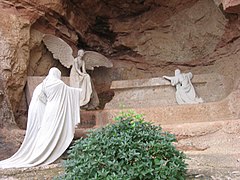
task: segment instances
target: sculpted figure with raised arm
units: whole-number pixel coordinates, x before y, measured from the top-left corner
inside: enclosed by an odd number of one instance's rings
[[[42,83],[39,84],[35,89],[29,106],[27,126],[25,137],[20,148],[14,155],[7,159],[0,162],[0,168],[12,168],[31,167],[41,165],[47,165],[58,159],[66,150],[74,138],[75,127],[80,121],[80,103],[81,89],[68,86],[61,79],[61,73],[59,69],[55,68],[51,68],[47,76]]]
[[[191,80],[193,76],[191,72],[187,73],[180,73],[182,72],[178,69],[176,69],[175,72],[175,76],[163,76],[163,77],[171,82],[171,85],[176,87],[176,100],[178,104],[192,104],[201,103],[203,102],[202,98],[199,98],[196,94],[195,90],[192,84]]]

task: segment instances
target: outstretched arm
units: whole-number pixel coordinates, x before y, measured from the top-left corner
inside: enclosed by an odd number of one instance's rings
[[[172,86],[174,86],[178,84],[179,82],[177,77],[173,76],[174,77],[170,76],[164,76],[162,77],[170,81]]]
[[[170,81],[175,77],[167,76],[163,76],[163,78],[168,80]]]

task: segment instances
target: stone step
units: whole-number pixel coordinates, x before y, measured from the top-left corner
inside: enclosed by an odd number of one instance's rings
[[[189,159],[188,158],[187,164],[188,162],[188,172],[187,170],[188,175],[189,175],[187,179],[192,180],[239,180],[240,178],[240,171],[239,154],[230,154],[232,153],[226,154],[219,154],[215,153],[217,154],[204,154],[206,155],[198,154],[187,154]]]
[[[237,111],[237,106],[233,108],[229,107],[230,102],[227,98],[225,100],[218,102],[198,104],[190,105],[191,104],[183,105],[168,106],[160,107],[138,108],[131,109],[140,114],[143,114],[146,121],[154,123],[156,125],[180,124],[187,123],[209,122],[222,121],[229,119],[238,119],[240,114]],[[81,111],[81,119],[84,121],[88,121],[95,125],[99,127],[104,126],[107,124],[114,122],[114,118],[120,114],[118,113],[125,111],[126,113],[129,109],[114,109],[110,110],[105,110],[85,111]]]
[[[85,138],[86,138],[88,133],[90,132],[88,131],[93,129],[91,128],[76,128],[75,130],[74,137],[75,141],[76,139]]]
[[[80,115],[80,122],[78,126],[78,128],[94,128],[92,127],[96,126],[96,120],[97,120],[94,114],[96,113],[89,111],[82,110],[84,111],[81,110]]]
[[[161,125],[163,131],[167,131],[176,135],[177,141],[175,144],[178,149],[182,151],[186,154],[188,158],[186,161],[188,165],[188,179],[240,179],[240,119],[229,119],[224,121],[204,122],[197,122],[177,124],[169,124]],[[76,129],[76,137],[86,137],[87,129]],[[97,126],[93,127],[97,129]]]
[[[215,121],[191,122],[184,122],[186,123],[178,122],[166,124],[157,122],[153,124],[159,125],[164,129],[162,130],[175,134],[178,141],[176,145],[179,149],[188,152],[188,151],[193,152],[209,152],[207,153],[216,152],[228,152],[226,153],[235,152],[237,148],[240,154],[240,119],[230,119],[224,120],[220,119]],[[91,128],[103,127],[110,123],[114,123],[113,119],[110,121],[106,111],[86,111],[82,113],[83,118],[89,119],[96,122],[95,126]],[[79,130],[79,134],[86,134],[86,129],[81,129],[83,130]]]
[[[198,169],[207,169],[207,171],[212,168],[219,168],[217,169],[226,168],[235,169],[240,168],[240,119],[235,120],[230,120],[210,122],[191,123],[166,125],[162,126],[163,130],[175,134],[177,138],[177,142],[175,144],[178,149],[185,152],[189,158],[187,162],[191,168],[195,170]]]

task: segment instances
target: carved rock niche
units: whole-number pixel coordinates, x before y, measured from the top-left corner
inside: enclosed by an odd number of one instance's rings
[[[43,31],[44,32],[38,31],[44,29],[38,28],[39,30],[35,29],[35,25],[33,25],[30,31],[30,44],[29,42],[30,50],[30,56],[28,65],[27,70],[27,76],[46,76],[48,72],[51,67],[56,67],[61,70],[63,76],[69,76],[70,72],[70,70],[61,65],[61,63],[57,60],[53,58],[52,53],[49,52],[46,48],[42,41],[43,34],[48,33]],[[26,86],[20,104],[20,106],[17,111],[15,115],[16,117],[16,122],[21,129],[25,129],[26,128],[27,116],[28,107],[27,103],[26,92]]]
[[[46,76],[48,72],[51,67],[56,67],[60,69],[62,73],[63,76],[68,76],[69,74],[69,70],[63,66],[61,64],[59,61],[53,58],[52,53],[49,52],[46,48],[42,41],[42,39],[43,35],[45,34],[35,29],[31,29],[30,48],[31,48],[30,55],[30,59],[28,67],[28,76]]]

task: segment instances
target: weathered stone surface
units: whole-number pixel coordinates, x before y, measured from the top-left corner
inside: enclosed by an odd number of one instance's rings
[[[17,150],[20,146],[23,140],[23,139],[25,132],[24,130],[20,130],[19,128],[15,126],[16,127],[8,127],[0,128],[0,160],[6,159],[7,158],[13,155]]]
[[[205,180],[204,175],[211,174],[212,179],[239,179],[240,175],[238,170],[240,166],[240,155],[239,130],[240,120],[239,119],[235,120],[229,120],[214,122],[194,123],[190,123],[175,125],[169,125],[163,126],[163,129],[171,132],[172,133],[176,134],[178,141],[176,144],[177,147],[185,152],[189,158],[187,162],[189,165],[189,172],[197,171],[204,176],[201,178]],[[228,173],[225,172],[228,171]]]
[[[225,11],[229,13],[236,13],[240,14],[240,0],[222,0],[223,6]]]
[[[226,19],[213,1],[209,0],[198,1],[194,0],[159,2],[151,0],[141,2],[139,1],[97,1],[91,0],[87,2],[65,1],[56,0],[49,2],[44,0],[38,1],[25,0],[20,2],[16,0],[5,0],[1,2],[1,8],[9,13],[22,18],[27,21],[28,26],[28,37],[24,35],[24,40],[29,41],[30,61],[28,68],[28,75],[45,75],[49,67],[54,66],[59,66],[59,63],[53,59],[40,42],[41,42],[41,33],[50,33],[57,35],[67,41],[73,48],[76,52],[77,47],[99,51],[114,61],[114,66],[111,70],[99,69],[92,73],[92,77],[95,82],[97,91],[101,93],[109,90],[110,82],[114,80],[145,78],[161,76],[170,73],[177,66],[183,67],[183,71],[192,67],[199,66],[191,71],[195,74],[209,73],[217,71],[216,67],[206,67],[206,65],[213,64],[224,52],[220,50],[218,55],[213,56],[210,54],[216,54],[216,50],[227,45],[231,45],[239,36],[239,30],[228,24],[237,24],[237,20],[231,19],[230,21]],[[18,90],[22,92],[22,85],[26,79],[20,70],[16,75],[24,79],[13,83],[20,84]],[[13,95],[10,93],[11,99],[11,103],[14,107],[21,98],[19,94]],[[69,72],[65,69],[62,69],[67,76]],[[15,38],[15,41],[21,41],[21,39]],[[228,33],[228,29],[231,29],[231,34]],[[35,34],[34,30],[41,31]],[[198,67],[204,64],[204,68]],[[24,59],[28,62],[28,57]],[[118,3],[118,7],[114,6]],[[210,62],[207,58],[211,58]]]
[[[1,78],[3,82],[3,87],[5,91],[5,96],[9,101],[11,105],[11,111],[16,112],[18,104],[20,101],[25,83],[26,71],[29,54],[29,49],[28,45],[29,33],[30,26],[29,25],[29,21],[21,17],[16,14],[8,15],[12,12],[10,10],[6,10],[2,9],[0,13],[1,20],[0,25],[0,72]]]
[[[112,100],[108,103],[106,105],[104,109],[133,108],[137,108],[152,107],[161,106],[176,105],[175,91],[175,87],[171,86],[170,82],[160,77],[159,78],[141,79],[131,80],[113,81],[110,89],[114,91],[114,96]],[[204,102],[212,102],[221,100],[228,96],[233,89],[233,80],[220,75],[211,73],[213,74],[202,74],[194,76],[192,82],[198,95],[203,98]]]
[[[59,163],[44,166],[40,167],[25,168],[21,168],[17,169],[16,168],[0,170],[0,175],[1,179],[17,180],[34,179],[53,179],[57,177],[61,174],[64,173],[64,169],[60,161]]]
[[[168,9],[160,6],[154,10],[154,16],[152,12],[146,13],[141,16],[135,18],[135,22],[131,23],[118,21],[113,23],[113,29],[117,32],[123,32],[127,34],[127,36],[124,35],[117,37],[117,43],[133,48],[136,53],[148,58],[149,63],[159,63],[159,61],[164,61],[173,62],[177,64],[186,63],[194,59],[198,59],[201,57],[213,52],[215,47],[219,41],[224,32],[224,25],[226,21],[223,16],[218,10],[213,2],[203,0],[205,1],[198,1],[189,5],[185,4],[187,2],[180,2],[189,8],[183,8],[175,14]],[[131,32],[132,29],[137,29],[133,32]],[[153,15],[150,19],[149,14]]]
[[[194,74],[202,74],[217,73],[222,75],[233,82],[234,92],[230,89],[218,95],[223,97],[227,94],[231,94],[228,99],[217,102],[206,103],[198,108],[185,106],[176,110],[166,107],[160,110],[155,108],[151,109],[136,109],[140,113],[153,114],[148,116],[149,119],[158,119],[160,114],[163,119],[163,123],[170,123],[176,121],[180,112],[182,120],[178,122],[191,121],[207,121],[211,119],[218,120],[240,116],[239,92],[235,91],[239,84],[240,65],[239,61],[240,53],[240,26],[239,15],[223,13],[220,9],[221,0],[186,0],[178,1],[174,0],[164,1],[149,0],[141,1],[109,0],[96,1],[56,0],[49,1],[45,0],[1,0],[0,5],[0,16],[2,20],[0,24],[0,76],[3,82],[0,98],[2,107],[0,111],[5,120],[1,121],[4,126],[8,122],[13,122],[12,114],[21,119],[26,111],[22,104],[19,110],[18,106],[23,98],[22,94],[26,81],[27,75],[44,76],[51,66],[58,66],[67,77],[69,70],[60,67],[58,61],[54,60],[41,42],[41,36],[45,33],[55,34],[68,42],[74,50],[74,56],[78,48],[97,51],[109,57],[114,62],[114,69],[95,68],[94,72],[90,72],[98,93],[103,94],[105,99],[110,100],[112,96],[110,89],[111,81],[153,78],[172,73],[174,69],[179,68],[184,72],[190,71]],[[109,113],[96,113],[95,118],[102,117],[103,121],[97,124],[103,126],[115,114],[115,110]],[[239,6],[231,1],[230,7],[225,8],[228,13]],[[219,83],[218,92],[224,86]],[[211,111],[214,111],[214,116],[209,116]],[[26,120],[17,120],[18,124]],[[214,92],[211,96],[217,96]],[[171,118],[171,122],[166,120]]]
[[[4,126],[8,126],[12,124],[16,124],[14,122],[14,118],[12,110],[4,88],[4,83],[1,78],[0,76],[0,128],[3,128]]]

